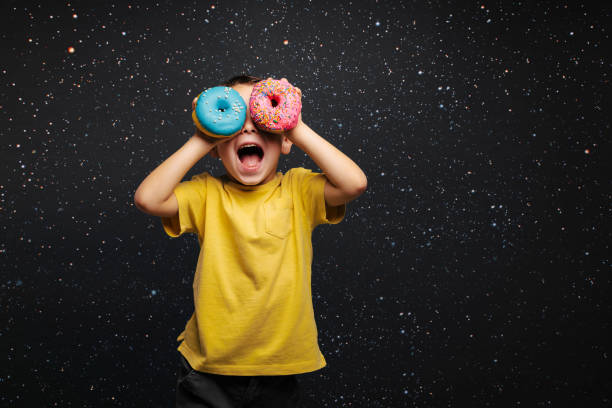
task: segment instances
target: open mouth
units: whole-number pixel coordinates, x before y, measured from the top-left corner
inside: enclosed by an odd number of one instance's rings
[[[248,168],[252,168],[257,167],[263,158],[264,154],[263,149],[255,144],[247,144],[240,146],[237,152],[239,160],[244,166]]]

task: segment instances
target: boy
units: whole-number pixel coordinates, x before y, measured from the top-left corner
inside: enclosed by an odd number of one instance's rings
[[[319,349],[311,295],[312,231],[317,224],[339,222],[344,216],[345,204],[362,194],[366,187],[366,176],[354,162],[312,130],[300,118],[296,127],[282,134],[265,133],[254,126],[247,108],[247,116],[240,133],[230,138],[213,139],[198,131],[178,150],[146,177],[135,192],[135,204],[142,212],[161,217],[166,234],[176,237],[186,232],[197,233],[201,248],[193,282],[194,312],[178,339],[182,365],[177,385],[177,407],[298,407],[298,386],[295,374],[310,372],[324,367],[326,363]],[[308,154],[324,173],[319,174],[301,168],[289,170],[285,175],[276,172],[280,153],[288,154],[293,143]],[[221,159],[227,174],[218,178],[205,173],[194,176],[191,181],[180,182],[189,169],[207,154]],[[237,90],[247,105],[254,84],[262,79],[245,75],[232,78],[223,84]]]

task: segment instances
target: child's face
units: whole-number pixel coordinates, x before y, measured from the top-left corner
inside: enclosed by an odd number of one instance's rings
[[[216,146],[218,156],[220,157],[229,176],[238,183],[246,185],[256,185],[263,184],[273,179],[276,173],[280,153],[288,154],[292,143],[283,135],[264,132],[255,127],[252,121],[248,107],[253,84],[238,84],[233,87],[243,98],[247,106],[246,118],[241,132],[226,142],[221,143]]]

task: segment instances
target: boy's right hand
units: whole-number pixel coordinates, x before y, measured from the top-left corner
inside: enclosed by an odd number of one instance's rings
[[[215,138],[205,134],[196,127],[195,130],[194,136],[198,136],[200,138],[210,146],[209,155],[214,158],[219,158],[216,148],[218,144],[228,141],[232,137],[219,138]],[[192,111],[194,110],[197,102],[198,97],[195,97],[192,102]]]

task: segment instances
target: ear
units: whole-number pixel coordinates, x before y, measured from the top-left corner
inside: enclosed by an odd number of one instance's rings
[[[291,140],[289,140],[286,136],[282,136],[281,152],[286,155],[290,153],[291,148],[293,144]]]
[[[212,150],[209,151],[209,153],[210,157],[215,158],[219,158],[219,154],[218,153],[216,145]]]

